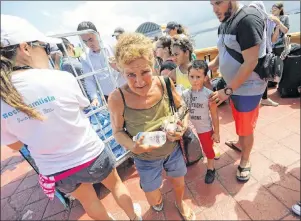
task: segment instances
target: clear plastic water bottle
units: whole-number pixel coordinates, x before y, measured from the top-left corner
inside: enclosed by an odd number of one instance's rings
[[[144,138],[142,142],[144,145],[157,146],[161,146],[165,144],[166,142],[166,133],[162,131],[155,131],[153,132],[140,132],[135,136],[133,137],[133,141],[136,142],[140,137],[144,136]]]

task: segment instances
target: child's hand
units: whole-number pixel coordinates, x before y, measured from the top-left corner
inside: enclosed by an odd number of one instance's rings
[[[211,137],[214,142],[219,143],[220,143],[220,135],[217,133],[213,133],[212,137]]]

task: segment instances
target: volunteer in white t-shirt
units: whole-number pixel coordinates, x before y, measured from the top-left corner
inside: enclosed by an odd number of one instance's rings
[[[48,69],[48,57],[50,50],[49,43],[60,43],[61,40],[46,37],[27,21],[18,17],[7,15],[1,15],[1,145],[5,145],[15,150],[20,150],[24,143],[28,145],[29,150],[39,169],[39,177],[41,185],[46,195],[53,199],[54,193],[54,186],[65,193],[69,193],[79,200],[90,217],[97,220],[103,219],[111,221],[111,217],[106,211],[96,194],[92,184],[102,182],[113,194],[117,202],[131,219],[141,219],[139,212],[135,211],[129,192],[121,181],[115,168],[115,157],[99,138],[92,128],[88,119],[81,110],[89,105],[89,101],[84,97],[76,80],[71,73]],[[136,204],[138,211],[140,205]]]

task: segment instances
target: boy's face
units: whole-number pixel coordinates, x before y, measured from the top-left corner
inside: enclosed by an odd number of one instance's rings
[[[198,90],[202,88],[204,83],[204,81],[206,81],[208,77],[207,76],[206,77],[203,69],[197,69],[191,68],[189,74],[189,80],[193,90]]]

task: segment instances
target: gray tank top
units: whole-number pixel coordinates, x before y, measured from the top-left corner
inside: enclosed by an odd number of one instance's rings
[[[183,98],[186,104],[190,109],[190,119],[197,131],[197,133],[204,133],[212,130],[212,123],[210,115],[209,102],[209,97],[211,93],[214,93],[212,91],[205,87],[198,91],[192,91],[191,89],[185,90],[183,94]]]

